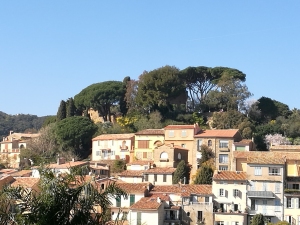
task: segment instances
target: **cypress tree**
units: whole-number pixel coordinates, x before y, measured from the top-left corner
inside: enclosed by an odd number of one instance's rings
[[[71,117],[75,115],[76,109],[73,98],[69,98],[67,102],[67,108],[66,117]]]
[[[213,170],[210,166],[206,165],[202,165],[198,170],[196,174],[196,177],[194,181],[194,184],[212,184]]]
[[[57,114],[57,121],[58,121],[62,120],[66,118],[66,102],[63,100],[61,100],[59,108]]]
[[[127,88],[127,84],[130,80],[130,77],[128,76],[123,79],[123,92],[120,98],[120,103],[119,101],[120,109],[120,110],[123,116],[125,116],[127,113],[128,109],[127,105],[126,98],[125,99]]]
[[[173,180],[173,184],[177,184],[181,179],[181,182],[183,182],[183,180],[187,173],[187,166],[185,165],[185,161],[183,160],[181,160],[177,166],[177,167],[174,173]]]

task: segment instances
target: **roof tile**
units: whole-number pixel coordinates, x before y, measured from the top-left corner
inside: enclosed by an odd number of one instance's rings
[[[144,130],[138,131],[138,132],[134,134],[138,135],[164,135],[164,130],[162,129],[146,129]]]
[[[199,138],[197,137],[219,137],[228,138],[232,138],[240,131],[237,129],[221,129],[217,130],[203,130],[201,131],[193,137]]]
[[[214,174],[213,179],[214,180],[247,180],[247,176],[246,172],[227,171],[218,171]]]

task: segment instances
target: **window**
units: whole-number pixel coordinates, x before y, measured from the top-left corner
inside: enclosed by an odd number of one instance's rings
[[[228,170],[228,166],[219,166],[219,170],[227,171]]]
[[[166,182],[167,180],[167,175],[165,174],[163,174],[163,182]]]
[[[219,143],[219,148],[228,148],[228,140],[220,140]]]
[[[257,210],[257,206],[256,201],[255,199],[251,199],[251,205],[250,209],[253,210]]]
[[[255,167],[254,175],[255,174],[257,176],[261,176],[262,175],[262,171],[261,167]]]
[[[187,131],[186,130],[182,130],[181,133],[182,138],[183,137],[187,137]]]
[[[274,167],[269,167],[269,175],[274,175],[272,176],[280,175],[280,168]]]
[[[96,151],[96,156],[101,156],[101,152],[100,151]]]
[[[225,194],[225,190],[223,189],[219,189],[219,196],[223,196],[224,198]]]
[[[168,160],[168,153],[164,152],[163,151],[160,155],[160,160]]]
[[[144,175],[144,180],[148,182],[149,180],[149,175],[147,174]]]
[[[286,203],[287,208],[294,208],[294,203],[293,205],[294,202],[292,198],[288,198],[286,199],[287,201],[287,205]]]
[[[156,183],[157,179],[157,174],[154,174],[154,180]]]
[[[197,142],[197,151],[201,151],[202,139],[198,139]]]
[[[208,147],[211,147],[212,145],[212,140],[208,140]]]
[[[131,194],[130,195],[130,206],[134,204],[135,202],[135,195]]]
[[[233,189],[233,196],[235,197],[239,197],[239,190],[237,189]]]
[[[292,223],[292,216],[286,216],[286,221],[290,223],[291,225]]]
[[[98,146],[100,146],[100,143],[102,142],[98,141]]]
[[[262,191],[267,191],[267,183],[265,182],[263,182]]]
[[[205,197],[205,203],[209,203],[209,197]]]
[[[169,130],[169,137],[174,137],[174,130]]]
[[[143,152],[143,158],[147,158],[147,152]]]
[[[138,148],[145,149],[149,148],[149,141],[147,140],[138,140]]]
[[[197,213],[197,217],[198,221],[202,221],[203,219],[203,215],[202,211],[198,211]]]
[[[280,208],[281,208],[280,205],[280,199],[275,199],[275,211],[281,211]]]
[[[228,155],[226,154],[220,154],[219,157],[219,163],[228,163]]]
[[[298,189],[299,191],[299,184],[292,184],[292,189]]]
[[[121,199],[122,198],[118,197],[116,199],[116,207],[121,207]]]
[[[223,221],[216,221],[216,225],[225,225],[225,222]]]
[[[238,211],[239,210],[238,205],[239,204],[234,204],[234,210],[232,211]]]

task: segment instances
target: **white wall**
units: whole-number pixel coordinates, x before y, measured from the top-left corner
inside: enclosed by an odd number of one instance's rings
[[[166,177],[166,182],[163,182],[163,174],[157,174],[157,180],[158,181],[154,182],[154,174],[149,174],[148,177],[148,182],[151,182],[153,185],[155,182],[155,185],[172,185],[172,179],[173,175],[171,174],[167,174]]]
[[[164,216],[165,214],[164,209],[162,204],[158,210],[145,211],[147,210],[140,211],[141,213],[141,224],[144,225],[163,225],[164,223]],[[133,225],[137,223],[137,211],[132,211],[130,210],[127,219],[128,217],[128,222]]]

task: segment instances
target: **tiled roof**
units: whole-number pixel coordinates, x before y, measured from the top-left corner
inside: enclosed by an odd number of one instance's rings
[[[40,179],[39,178],[25,177],[15,177],[13,182],[11,184],[12,187],[16,187],[21,186],[27,188],[31,188],[36,184],[38,183]]]
[[[153,167],[147,170],[146,170],[141,171],[145,174],[171,174],[175,172],[176,168],[170,167]]]
[[[232,138],[240,131],[237,129],[221,129],[217,130],[203,130],[201,131],[193,137],[199,138],[197,137],[215,137],[228,138]]]
[[[234,144],[240,144],[247,145],[253,141],[250,139],[242,139],[242,140],[238,142],[234,142]]]
[[[4,173],[5,174],[9,174],[17,172],[17,170],[15,169],[1,169],[0,172],[0,174]]]
[[[213,179],[214,180],[247,180],[247,176],[246,172],[227,171],[218,171],[214,174]]]
[[[181,185],[181,187],[178,185],[157,185],[152,188],[151,193],[162,193],[169,194],[174,193],[181,194],[181,196],[190,196],[191,194],[200,195],[212,195],[212,185],[196,185],[189,184],[185,185]]]
[[[161,206],[162,202],[160,200],[156,199],[160,197],[156,195],[151,195],[148,197],[144,197],[142,198],[137,202],[130,207],[130,209],[147,210],[155,210],[159,208]]]
[[[17,171],[10,174],[10,175],[14,177],[18,177],[31,176],[32,172],[31,170],[20,170],[22,171]]]
[[[147,185],[151,184],[146,182],[142,183],[132,183],[122,182],[118,182],[115,184],[129,194],[132,193],[144,193],[147,188]]]
[[[193,129],[196,127],[193,125],[169,125],[163,128],[166,130],[170,130],[183,129]]]
[[[146,129],[144,130],[138,131],[138,132],[134,134],[138,135],[164,135],[164,130],[162,129]]]
[[[143,170],[126,170],[122,172],[118,175],[121,177],[142,177],[143,175]]]
[[[249,157],[257,157],[264,158],[262,157],[269,158],[280,158],[290,160],[300,160],[300,154],[296,152],[292,152],[274,151],[275,152],[271,151],[235,151],[233,152],[234,158],[242,158],[246,159]]]
[[[128,166],[135,165],[142,165],[140,166],[149,165],[147,164],[151,163],[151,165],[155,162],[152,160],[136,160],[138,161],[134,161],[132,162],[127,164]]]
[[[120,140],[129,139],[133,137],[134,137],[135,134],[133,133],[130,133],[126,134],[103,134],[96,137],[92,139],[92,141],[103,140]]]
[[[247,158],[247,163],[252,164],[284,164],[285,162],[284,158],[266,157],[251,157],[251,156]]]

